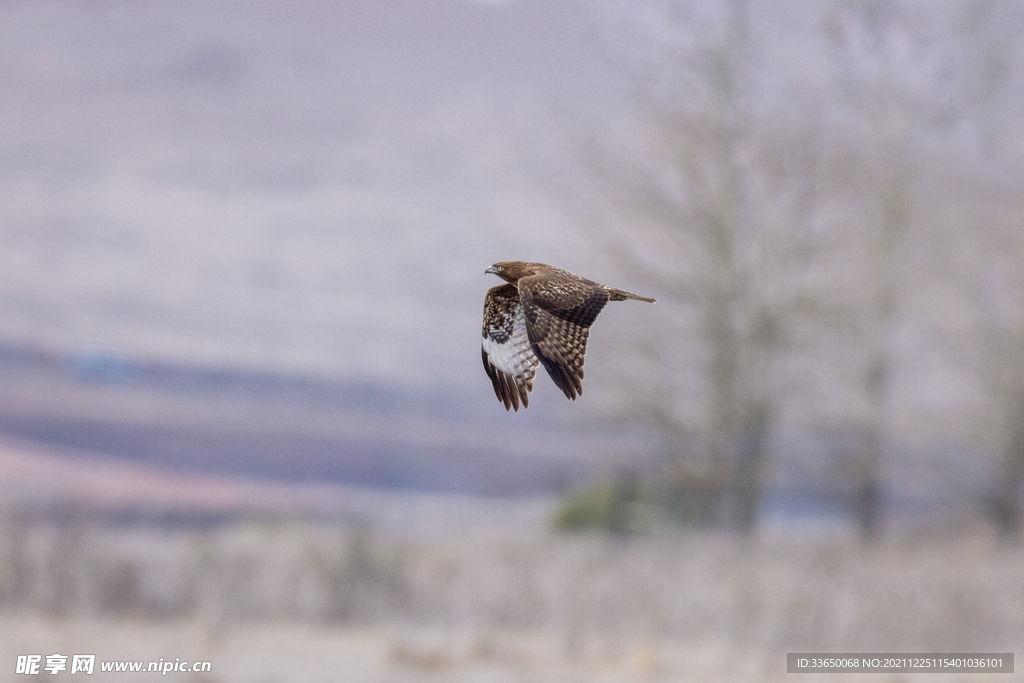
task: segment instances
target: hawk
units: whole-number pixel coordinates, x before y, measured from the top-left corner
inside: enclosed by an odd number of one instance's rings
[[[497,396],[507,409],[518,411],[520,403],[526,408],[538,364],[542,364],[556,385],[572,400],[582,393],[583,368],[589,329],[608,301],[636,300],[654,303],[656,300],[590,281],[573,273],[540,263],[512,261],[495,263],[484,272],[495,274],[509,283],[491,288],[485,296],[482,336],[482,360]]]

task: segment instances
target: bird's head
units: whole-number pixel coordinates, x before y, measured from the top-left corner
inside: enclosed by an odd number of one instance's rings
[[[485,273],[495,274],[508,282],[515,284],[522,277],[533,274],[534,268],[537,264],[517,261],[510,261],[508,262],[499,262],[494,264],[485,270]]]

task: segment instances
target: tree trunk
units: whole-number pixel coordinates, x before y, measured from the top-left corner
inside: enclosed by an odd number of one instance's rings
[[[1022,515],[1021,487],[1024,482],[1024,405],[1015,412],[1018,416],[1005,450],[999,481],[995,488],[995,494],[992,499],[990,513],[999,535],[1000,540],[1004,543],[1016,542],[1020,535]]]
[[[767,400],[758,400],[750,407],[741,423],[734,481],[734,524],[736,529],[743,534],[751,534],[756,528],[764,485],[765,467],[771,419]]]

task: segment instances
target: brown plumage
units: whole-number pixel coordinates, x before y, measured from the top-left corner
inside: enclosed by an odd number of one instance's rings
[[[538,364],[542,364],[556,385],[572,400],[582,393],[583,364],[590,327],[607,302],[631,299],[653,303],[655,299],[641,296],[591,281],[570,272],[540,263],[512,261],[496,263],[484,272],[498,275],[509,283],[492,288],[487,293],[484,304],[482,353],[483,363],[499,400],[505,404],[506,410],[519,409],[520,402],[526,408]]]

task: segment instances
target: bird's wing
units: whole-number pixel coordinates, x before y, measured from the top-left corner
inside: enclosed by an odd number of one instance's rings
[[[514,409],[518,412],[520,401],[524,408],[528,408],[528,398],[539,361],[532,348],[527,332],[523,309],[517,288],[509,283],[489,289],[485,297],[482,336],[482,358],[485,369],[492,382],[497,398],[504,403],[507,410]]]
[[[580,278],[541,273],[518,280],[518,289],[526,322],[526,328],[533,351],[558,387],[572,400],[582,393],[583,366],[590,326],[609,300],[608,290],[598,285]]]

